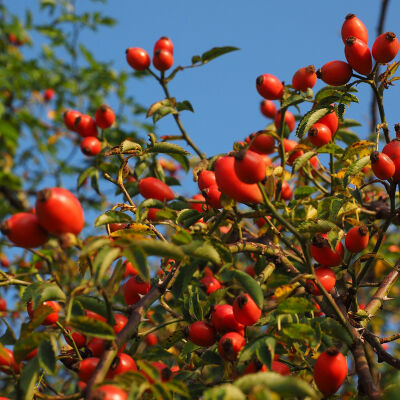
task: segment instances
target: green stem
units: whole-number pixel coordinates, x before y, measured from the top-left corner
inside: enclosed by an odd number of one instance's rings
[[[64,327],[58,320],[56,323],[56,324],[68,338],[71,341],[72,345],[73,348],[80,362],[81,360],[82,362],[82,357],[78,348],[73,338],[71,333],[66,329]]]
[[[373,79],[372,81],[368,81],[375,95],[375,96],[378,106],[381,122],[383,124],[382,128],[384,133],[386,143],[390,143],[390,139],[388,127],[385,114],[383,103],[383,97],[379,92],[378,88],[375,81]]]
[[[140,337],[146,336],[151,333],[156,331],[166,326],[173,324],[178,323],[183,321],[183,318],[175,318],[177,319],[173,319],[160,324],[158,324],[152,328],[146,331],[137,333],[139,334],[136,335]]]

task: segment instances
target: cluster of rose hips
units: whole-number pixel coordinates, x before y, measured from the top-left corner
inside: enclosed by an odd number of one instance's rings
[[[80,233],[84,225],[84,215],[82,207],[79,201],[71,192],[66,189],[58,187],[44,189],[38,192],[35,207],[31,212],[20,212],[13,215],[7,220],[2,223],[0,228],[3,234],[7,235],[8,239],[16,245],[25,248],[33,248],[41,246],[47,242],[49,234],[59,236],[69,233],[76,235]]]
[[[174,47],[172,41],[166,37],[162,37],[156,41],[153,51],[153,64],[156,69],[163,72],[167,70],[172,67],[173,63],[173,53]],[[151,62],[149,54],[143,49],[138,47],[134,47],[126,49],[126,59],[128,63],[134,70],[139,71],[143,71],[149,68]]]
[[[66,127],[71,130],[78,133],[83,139],[80,146],[83,153],[87,156],[94,156],[101,152],[101,141],[97,138],[98,134],[98,128],[105,129],[111,127],[115,120],[115,114],[111,107],[102,104],[95,112],[95,118],[87,114],[82,114],[78,111],[74,110],[69,110],[64,113],[64,122]]]

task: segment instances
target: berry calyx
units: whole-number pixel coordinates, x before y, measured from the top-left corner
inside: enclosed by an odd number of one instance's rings
[[[363,41],[366,45],[368,42],[368,31],[366,27],[362,21],[358,18],[357,18],[355,14],[347,14],[341,29],[341,34],[343,42],[346,43],[346,39],[351,36],[355,37]]]
[[[329,128],[325,125],[321,123],[317,122],[310,129],[308,133],[308,138],[311,143],[316,147],[320,147],[329,143],[332,137],[332,134]]]
[[[345,240],[345,245],[348,251],[354,253],[358,253],[364,250],[368,246],[369,238],[369,231],[367,226],[361,226],[359,227],[354,227],[347,232]]]
[[[254,301],[249,294],[243,293],[236,297],[233,304],[233,310],[235,319],[240,323],[246,326],[250,326],[256,323],[259,319],[261,315],[261,310]]]
[[[237,175],[240,180],[248,184],[256,183],[265,179],[266,175],[266,166],[264,158],[259,154],[250,150],[241,150],[234,154],[235,159],[234,164],[234,168]]]
[[[96,138],[98,137],[85,137],[81,143],[80,146],[83,153],[87,156],[93,156],[99,154],[101,150],[101,142]]]
[[[84,216],[82,207],[79,201],[71,192],[66,189],[58,187],[44,189],[38,192],[37,196],[35,209],[40,225],[49,232],[55,235],[60,235],[66,233],[71,233],[78,235],[84,227]]]
[[[271,74],[264,74],[257,77],[256,82],[256,87],[259,94],[266,99],[271,100],[277,100],[282,98],[283,94],[283,84],[278,78]]]
[[[313,65],[309,65],[309,66],[301,68],[295,73],[292,79],[292,85],[295,90],[306,92],[308,88],[313,88],[317,80],[317,77],[315,68]]]
[[[37,215],[30,213],[16,213],[0,225],[1,232],[8,237],[8,239],[16,245],[25,248],[33,248],[41,246],[46,243],[48,239],[48,235],[41,225]]]
[[[159,49],[154,52],[153,60],[153,64],[156,69],[160,71],[165,71],[172,67],[173,63],[173,54],[167,50]]]
[[[311,256],[320,264],[327,267],[333,267],[341,264],[343,260],[344,250],[343,244],[339,240],[335,248],[335,251],[332,250],[327,239],[327,233],[317,233],[313,238],[311,242],[310,249]]]
[[[244,346],[246,342],[245,338],[237,332],[230,332],[223,335],[218,344],[218,348],[220,356],[225,359],[231,361],[235,360],[239,352]]]
[[[393,60],[396,56],[399,50],[399,43],[398,39],[395,34],[396,33],[390,32],[386,32],[377,37],[373,45],[372,50],[372,55],[376,61],[376,62],[381,63],[387,63]]]
[[[154,46],[154,50],[153,51],[154,53],[159,50],[164,50],[170,52],[172,55],[174,51],[174,46],[171,40],[167,37],[164,36],[159,39],[156,42]]]
[[[369,75],[372,70],[372,60],[371,53],[369,49],[367,44],[361,40],[353,36],[351,36],[346,39],[345,46],[345,52],[346,60],[355,71],[363,75]]]
[[[101,128],[102,129],[106,129],[110,127],[111,127],[115,120],[115,116],[114,112],[111,107],[108,106],[103,104],[96,110],[95,115],[95,119],[97,126]]]

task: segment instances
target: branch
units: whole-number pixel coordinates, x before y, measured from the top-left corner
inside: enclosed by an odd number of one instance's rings
[[[365,340],[371,345],[377,354],[379,363],[385,362],[397,369],[400,369],[400,359],[398,359],[394,357],[384,350],[379,340],[372,332],[365,330],[364,335]]]
[[[170,272],[164,280],[158,284],[152,287],[148,293],[140,299],[140,301],[133,306],[129,319],[126,325],[117,335],[107,350],[105,350],[85,389],[85,399],[90,399],[94,386],[103,381],[119,349],[131,338],[137,334],[139,324],[144,313],[166,290],[170,282],[173,280],[179,269],[179,264],[173,267]]]
[[[397,333],[387,337],[379,338],[379,342],[382,344],[394,341],[398,339],[400,339],[400,333]]]

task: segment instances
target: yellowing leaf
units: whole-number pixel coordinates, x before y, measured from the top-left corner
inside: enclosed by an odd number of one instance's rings
[[[294,284],[289,284],[281,286],[276,289],[274,294],[276,299],[279,301],[282,300],[290,295],[299,285],[299,283],[292,283]]]

